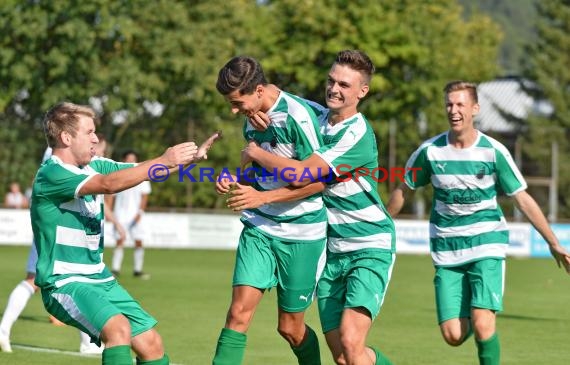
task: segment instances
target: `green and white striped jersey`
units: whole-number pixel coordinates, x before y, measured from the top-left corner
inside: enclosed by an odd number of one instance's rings
[[[102,226],[104,217],[103,208],[103,195],[78,196],[78,192],[87,181],[98,173],[107,174],[124,168],[133,167],[132,163],[120,163],[106,158],[94,157],[90,163],[82,168],[64,163],[56,156],[52,156],[39,169],[34,182],[30,212],[34,239],[38,254],[38,258],[35,283],[41,288],[48,289],[59,287],[72,282],[97,283],[115,280],[103,262],[103,251],[104,245]]]
[[[322,146],[322,138],[318,130],[318,121],[312,109],[301,99],[287,92],[281,91],[276,101],[267,113],[271,123],[266,131],[256,131],[247,120],[244,126],[244,136],[246,140],[255,140],[263,149],[277,155],[298,160],[306,159],[316,150]],[[290,202],[266,204],[256,209],[245,210],[242,214],[242,222],[246,225],[257,229],[268,235],[284,241],[297,242],[321,242],[326,236],[327,220],[321,193],[303,199]],[[253,187],[261,191],[274,190],[280,187],[289,185],[292,180],[275,171],[264,171],[259,164],[253,163],[256,174]]]
[[[335,175],[323,193],[329,225],[328,230],[328,250],[335,253],[348,252],[364,249],[377,249],[395,252],[395,231],[392,219],[386,211],[378,193],[378,151],[374,132],[365,117],[359,113],[342,122],[332,126],[328,122],[328,109],[323,109],[319,116],[323,138],[325,145],[316,152],[329,166]],[[370,171],[372,176],[363,176],[355,177],[357,171]]]
[[[405,168],[418,168],[414,171],[407,170],[405,182],[412,190],[431,183],[434,189],[430,223],[430,245],[433,262],[437,266],[453,266],[485,258],[505,258],[509,237],[506,221],[497,200],[498,193],[503,192],[510,196],[526,189],[527,185],[507,149],[496,140],[480,132],[475,143],[469,148],[458,149],[448,144],[448,131],[424,142],[411,156]]]

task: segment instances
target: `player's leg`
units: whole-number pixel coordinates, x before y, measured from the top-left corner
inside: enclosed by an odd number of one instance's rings
[[[269,238],[251,228],[245,227],[241,233],[237,251],[233,279],[232,300],[226,318],[225,327],[221,330],[218,340],[215,354],[213,360],[213,365],[238,365],[242,363],[247,341],[246,333],[249,327],[257,306],[261,299],[266,288],[271,288],[277,284],[277,279],[275,275],[276,265],[269,243]]]
[[[480,364],[485,365],[495,365],[500,363],[500,345],[499,338],[496,332],[496,312],[501,311],[504,286],[505,260],[496,259],[485,259],[474,263],[470,268],[468,273],[473,295],[471,304],[472,306],[472,319]]]
[[[134,246],[133,256],[134,268],[133,273],[135,277],[145,280],[150,279],[150,275],[143,270],[144,262],[145,250],[143,244],[143,240],[145,236],[145,232],[144,227],[141,222],[143,221],[139,219],[139,222],[132,227],[130,231],[133,238],[135,247]]]
[[[25,279],[19,283],[12,291],[10,295],[0,323],[0,350],[4,352],[12,352],[10,341],[11,328],[22,312],[33,294],[39,289],[34,285],[35,275],[35,268],[37,261],[37,253],[35,245],[32,243],[29,253],[26,268],[27,274]]]
[[[119,285],[114,281],[98,284],[76,283],[70,283],[51,291],[42,290],[42,298],[47,311],[65,324],[75,327],[91,336],[91,341],[98,345],[105,342],[105,349],[102,354],[103,362],[121,365],[132,364],[131,349],[131,339],[132,333],[129,320],[122,314],[122,310],[118,308],[113,301],[112,289]],[[126,301],[125,297],[121,297],[121,302]]]
[[[305,323],[304,311],[311,305],[313,300],[317,281],[321,274],[326,260],[325,239],[320,242],[312,243],[287,243],[274,240],[272,244],[272,249],[276,257],[279,282],[277,289],[278,297],[278,332],[290,345],[300,365],[316,365],[321,363],[318,339],[314,330]]]
[[[373,250],[348,254],[351,262],[347,266],[345,279],[346,285],[345,303],[339,330],[340,341],[345,364],[365,364],[369,365],[378,364],[387,365],[391,363],[382,353],[366,344],[368,333],[374,320],[380,312],[390,280],[395,258],[392,253]]]
[[[124,248],[125,238],[120,236],[120,234],[115,230],[116,245],[113,251],[112,261],[111,266],[111,271],[117,278],[120,274],[124,256]],[[120,221],[121,225],[124,223]],[[124,225],[123,225],[123,227],[129,227]]]
[[[445,267],[436,267],[434,282],[436,306],[438,321],[442,335],[447,344],[451,346],[458,346],[464,343],[472,334],[470,306],[471,308],[471,291],[466,272],[468,264],[465,266],[453,267],[449,268]]]

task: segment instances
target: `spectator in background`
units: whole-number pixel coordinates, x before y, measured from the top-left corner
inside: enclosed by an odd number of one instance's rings
[[[142,183],[114,195],[109,195],[109,207],[112,207],[112,212],[116,221],[115,227],[116,237],[116,246],[113,253],[112,264],[112,271],[115,276],[119,276],[121,270],[124,254],[125,230],[133,241],[135,246],[133,256],[134,266],[133,275],[137,278],[145,280],[150,278],[149,274],[143,272],[144,258],[144,253],[143,240],[146,233],[143,223],[143,216],[147,206],[148,196],[152,190],[149,181],[143,181]],[[136,164],[138,161],[138,156],[135,151],[129,150],[124,153],[122,157],[123,162]]]
[[[4,200],[4,206],[7,208],[23,209],[28,207],[28,200],[24,194],[21,191],[20,185],[16,182],[11,182],[9,192],[6,193]]]

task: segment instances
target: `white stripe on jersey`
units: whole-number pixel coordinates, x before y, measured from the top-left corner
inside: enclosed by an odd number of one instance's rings
[[[440,227],[430,222],[430,238],[445,237],[463,237],[472,236],[484,233],[500,231],[507,229],[506,220],[502,216],[500,221],[479,222],[472,224],[462,226],[450,227]]]
[[[489,175],[485,175],[480,179],[473,175],[448,175],[438,174],[431,176],[431,181],[434,188],[447,189],[479,189],[477,188],[485,189],[494,186],[496,178],[495,174]]]
[[[98,250],[100,241],[100,235],[87,235],[84,230],[71,228],[62,226],[56,226],[56,232],[55,243],[61,245],[77,247],[86,248],[92,251]]]
[[[259,211],[265,214],[273,216],[301,216],[311,212],[317,211],[321,211],[323,207],[322,197],[318,197],[317,199],[304,201],[302,205],[299,204],[298,201],[286,202],[274,204],[272,203],[263,205],[258,208]]]
[[[360,193],[364,191],[369,192],[372,190],[372,187],[365,178],[359,178],[358,183],[354,178],[350,178],[350,180],[336,184],[328,185],[326,189],[323,191],[323,195],[340,198],[347,198],[353,195]]]
[[[432,251],[431,255],[434,265],[439,266],[443,265],[447,266],[456,265],[475,260],[487,257],[505,258],[508,244],[500,243],[495,243],[493,244],[486,244],[464,249],[452,251]]]
[[[370,248],[391,250],[392,246],[392,233],[380,233],[374,235],[355,237],[345,237],[341,238],[331,237],[328,238],[328,247],[330,251],[335,253],[350,252],[362,249]]]
[[[443,215],[457,215],[461,216],[468,215],[472,214],[478,211],[489,209],[490,210],[496,210],[498,206],[496,198],[487,200],[483,200],[479,203],[467,204],[445,204],[440,201],[436,201],[434,209],[438,214]]]
[[[495,152],[492,148],[475,146],[464,149],[458,149],[448,145],[444,147],[430,148],[427,150],[429,160],[434,161],[470,161],[491,162],[495,162]],[[479,141],[480,137],[476,140]]]
[[[102,262],[94,265],[90,264],[82,264],[66,262],[58,260],[54,260],[53,275],[77,274],[85,275],[98,274],[102,272],[105,268],[105,264]]]
[[[282,223],[277,223],[264,217],[259,215],[255,215],[248,211],[244,211],[242,215],[247,221],[258,229],[272,236],[274,236],[284,240],[298,240],[309,241],[323,239],[326,235],[327,221],[308,224]]]
[[[95,284],[107,282],[114,280],[116,279],[112,276],[102,279],[92,279],[87,277],[81,276],[72,276],[64,279],[55,281],[55,283],[54,283],[57,288],[61,287],[69,283],[76,282],[80,282],[84,283]]]
[[[387,218],[381,206],[377,205],[372,205],[363,209],[357,210],[347,211],[345,210],[341,211],[335,208],[327,208],[327,213],[329,224],[333,225],[336,224],[346,224],[370,221],[371,216],[377,221],[381,221]]]

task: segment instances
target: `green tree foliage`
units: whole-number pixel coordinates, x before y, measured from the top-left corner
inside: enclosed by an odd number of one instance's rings
[[[570,23],[570,0],[543,0],[538,5],[539,21],[537,25],[538,41],[528,48],[529,60],[529,66],[527,70],[527,76],[537,82],[541,86],[542,94],[535,96],[547,98],[554,106],[554,112],[550,118],[533,118],[529,120],[529,130],[524,139],[524,151],[528,159],[533,161],[534,175],[551,176],[550,164],[543,162],[550,158],[550,142],[554,140],[558,142],[560,159],[559,168],[560,179],[558,184],[559,200],[559,216],[564,217],[570,216],[570,172],[565,167],[564,162],[570,154],[570,146],[568,142],[570,135],[570,67]]]
[[[446,129],[441,90],[445,83],[453,79],[485,80],[496,74],[500,30],[487,16],[464,20],[460,5],[442,0],[423,2],[407,0],[372,1],[315,0],[311,1],[195,0],[121,1],[97,0],[88,2],[74,1],[38,1],[4,2],[0,7],[0,120],[4,127],[0,131],[0,156],[2,187],[13,178],[26,183],[37,166],[44,144],[39,120],[48,107],[60,100],[96,105],[102,116],[101,129],[111,142],[116,159],[125,148],[136,148],[145,159],[161,153],[167,145],[190,139],[200,141],[217,129],[224,130],[224,139],[214,147],[205,165],[219,172],[222,166],[238,167],[243,140],[241,134],[242,118],[230,115],[228,106],[214,88],[218,70],[235,54],[249,54],[260,59],[271,81],[289,91],[322,103],[326,75],[337,51],[349,48],[360,48],[370,55],[377,67],[370,94],[361,106],[378,134],[381,164],[387,166],[388,144],[388,120],[397,124],[397,164],[401,165],[422,139]],[[150,201],[153,206],[176,207],[223,207],[223,200],[215,195],[212,184],[180,183],[172,179],[156,185]],[[427,120],[425,131],[417,126],[421,118]]]

